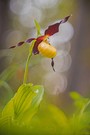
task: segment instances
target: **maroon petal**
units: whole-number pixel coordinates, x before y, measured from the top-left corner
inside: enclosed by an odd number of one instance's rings
[[[60,24],[67,22],[69,18],[71,15],[70,15],[66,17],[60,21]]]
[[[41,40],[37,40],[34,45],[33,49],[33,53],[36,55],[37,54],[39,54],[38,47],[38,46],[42,41]]]
[[[54,65],[54,61],[52,57],[51,61],[52,59],[51,64],[52,67],[54,72],[55,72]]]
[[[36,39],[34,38],[30,38],[25,41],[26,43],[30,43],[32,41]]]
[[[16,46],[12,46],[9,48],[14,48],[18,46],[22,46],[25,42],[28,43],[29,43],[34,40],[36,39],[34,38],[29,38],[31,39],[26,39],[28,40],[24,41],[19,42]]]
[[[22,41],[20,42],[15,46],[20,46],[24,44],[26,42]]]
[[[41,36],[37,38],[33,48],[33,53],[36,54],[34,55],[39,54],[38,47],[39,44],[44,40],[45,36]]]
[[[59,32],[59,25],[63,23],[67,22],[67,20],[68,20],[70,16],[65,17],[64,19],[60,20],[60,22],[49,26],[45,31],[45,35],[47,35],[51,36],[58,32]]]
[[[34,47],[33,48],[33,53],[34,55],[39,54],[38,48],[38,44],[36,40]]]
[[[12,46],[10,47],[8,48],[10,49],[15,48],[17,46]]]
[[[16,47],[19,46],[21,46],[22,45],[26,42],[22,41],[20,42],[15,46],[16,45],[9,47],[11,49]]]

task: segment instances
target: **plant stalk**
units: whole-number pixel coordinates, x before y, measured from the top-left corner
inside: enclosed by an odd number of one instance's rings
[[[23,84],[26,83],[27,83],[28,75],[28,73],[30,61],[31,58],[34,45],[34,44],[36,40],[34,40],[30,46],[29,53],[27,58],[25,70],[24,75]]]

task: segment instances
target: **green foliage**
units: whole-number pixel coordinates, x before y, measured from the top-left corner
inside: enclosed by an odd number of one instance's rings
[[[54,135],[60,134],[62,133],[63,135],[64,129],[67,129],[68,123],[68,119],[64,112],[55,106],[51,104],[47,103],[42,103],[37,114],[35,115],[31,121],[31,125],[32,127],[31,132],[35,134],[45,134],[49,135],[56,134]]]
[[[3,86],[7,91],[9,96],[7,97],[10,98],[13,96],[13,92],[11,88],[7,82],[5,81],[0,80],[0,87]]]
[[[0,121],[0,126],[1,130],[5,128],[6,131],[9,131],[9,134],[17,132],[18,134],[22,133],[20,134],[26,135],[30,133],[31,134],[41,134],[46,135],[44,134],[51,135],[68,135],[66,134],[73,135],[85,135],[89,134],[90,128],[89,123],[90,125],[90,109],[87,109],[90,103],[90,100],[86,98],[82,97],[82,96],[75,92],[71,92],[70,95],[74,101],[76,108],[75,112],[73,113],[71,117],[67,117],[69,116],[65,114],[62,109],[58,108],[55,106],[45,102],[41,102],[43,96],[44,91],[43,86],[38,85],[34,86],[30,83],[28,84],[24,84],[20,86],[16,94],[15,95],[8,103],[5,107],[2,113]],[[41,104],[41,106],[39,108],[40,102]],[[81,105],[80,107],[80,103],[81,101]],[[79,107],[79,111],[78,109]]]
[[[90,104],[90,100],[81,96],[79,93],[75,92],[71,92],[70,94],[73,100],[74,100],[74,104],[76,105],[76,108],[72,115],[70,117],[65,113],[64,113],[62,109],[56,107],[56,106],[46,103],[41,104],[41,106],[38,112],[33,118],[31,121],[32,130],[31,130],[33,134],[38,134],[36,133],[40,134],[57,135],[86,135],[90,133],[90,112],[89,108],[87,111],[87,109]],[[77,105],[76,103],[77,101]],[[81,103],[79,103],[80,101]],[[81,104],[81,106],[79,105]]]
[[[43,86],[38,85],[34,86],[33,85],[29,83],[30,84],[24,84],[20,86],[17,92],[14,97],[10,100],[3,110],[2,113],[2,115],[0,123],[1,127],[2,127],[3,124],[4,126],[4,127],[8,128],[9,127],[15,126],[15,127],[19,125],[22,126],[22,125],[24,126],[28,126],[33,116],[34,116],[38,109],[38,107],[42,99],[44,91]]]
[[[0,91],[1,89],[0,93],[3,104],[2,102],[1,106],[3,107],[6,103],[8,101],[9,101],[14,94],[14,93],[11,87],[8,82],[12,77],[14,75],[17,68],[16,64],[15,66],[14,64],[13,66],[6,67],[8,68],[4,70],[0,75]],[[7,95],[4,97],[3,96],[2,92],[3,94],[4,92],[5,91]],[[4,88],[4,89],[3,90],[3,88]],[[2,97],[3,97],[3,98],[2,99]],[[1,100],[0,99],[0,101],[1,101]]]
[[[11,79],[15,72],[17,68],[17,66],[15,65],[11,66],[6,68],[8,69],[5,69],[0,75],[0,80],[7,81]]]
[[[0,87],[4,86],[3,87],[8,91],[10,98],[13,94],[13,92],[11,88],[7,82],[8,81],[11,79],[15,72],[17,68],[17,66],[13,65],[14,66],[6,67],[8,68],[4,70],[0,75]]]
[[[41,30],[39,23],[36,21],[38,20],[34,20],[35,25],[37,32],[37,36],[40,36],[41,34],[40,30]]]
[[[90,100],[87,98],[85,98],[78,93],[76,92],[71,92],[70,95],[71,97],[74,101],[75,106],[77,107],[78,111],[84,112],[88,105],[90,104]]]
[[[76,110],[74,114],[73,115],[73,116],[70,121],[70,126],[73,130],[71,132],[72,135],[74,134],[79,135],[86,135],[90,133],[90,127],[89,126],[90,122],[90,118],[89,113],[90,115],[90,110],[87,110],[87,109],[90,104],[90,100],[87,98],[85,98],[77,93],[78,92],[71,92],[70,95],[74,101],[75,107],[76,105]]]

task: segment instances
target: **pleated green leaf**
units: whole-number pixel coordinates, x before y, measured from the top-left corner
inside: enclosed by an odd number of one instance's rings
[[[21,85],[15,95],[9,102],[5,107],[2,112],[2,120],[5,117],[11,117],[11,121],[12,120],[14,121],[12,122],[17,121],[18,124],[22,124],[22,123],[27,125],[30,121],[33,116],[37,111],[39,105],[42,99],[44,93],[44,89],[43,86],[39,85],[33,86],[33,85],[29,83],[30,84],[25,84]]]
[[[3,110],[2,113],[2,117],[10,117],[14,118],[14,110],[13,101],[13,97],[7,104]]]

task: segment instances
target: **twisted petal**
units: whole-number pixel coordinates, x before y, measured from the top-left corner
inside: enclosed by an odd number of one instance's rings
[[[21,46],[26,42],[22,41],[18,43],[17,46]]]
[[[37,38],[33,48],[33,53],[36,54],[34,55],[39,54],[38,45],[47,37],[43,36],[41,36]]]
[[[20,42],[16,45],[10,47],[10,48],[14,48],[18,46],[21,46],[25,43],[29,43],[33,41],[34,40],[36,39],[34,38],[30,38],[25,41],[22,41]]]
[[[51,60],[52,60],[51,63],[52,68],[55,73],[54,62],[53,57]]]
[[[22,41],[20,42],[16,45],[9,47],[9,49],[14,48],[18,46],[22,46],[25,42],[26,41]]]
[[[36,39],[34,38],[30,38],[25,41],[26,43],[30,43],[34,40]]]
[[[65,17],[64,19],[60,20],[60,22],[49,26],[45,31],[45,35],[51,36],[58,32],[59,32],[59,25],[63,23],[67,22],[67,20],[68,20],[70,16]]]

